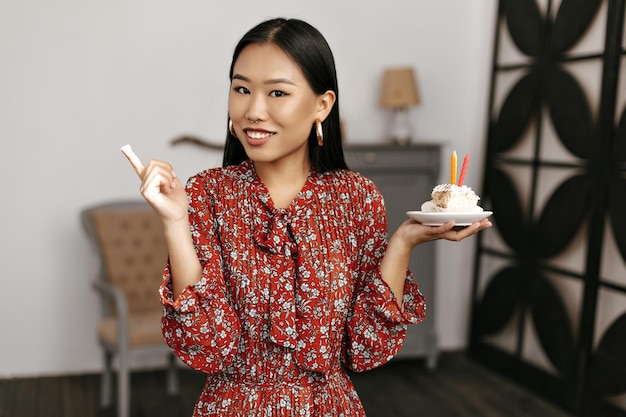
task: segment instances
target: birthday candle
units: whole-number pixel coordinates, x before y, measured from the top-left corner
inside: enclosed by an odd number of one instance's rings
[[[460,174],[458,184],[458,186],[462,186],[463,184],[466,173],[467,167],[469,160],[469,153],[467,153],[464,158]]]
[[[456,151],[453,151],[451,158],[450,171],[450,183],[454,185],[456,182],[457,161],[457,156]]]

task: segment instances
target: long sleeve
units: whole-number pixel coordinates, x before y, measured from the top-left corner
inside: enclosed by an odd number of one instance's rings
[[[383,197],[373,183],[366,181],[364,185],[364,195],[359,204],[360,216],[357,229],[357,238],[359,242],[359,264],[357,270],[357,283],[352,312],[348,318],[346,326],[347,338],[345,364],[355,371],[365,371],[379,366],[387,362],[399,351],[406,336],[407,324],[416,324],[424,319],[426,307],[425,301],[411,272],[407,270],[403,294],[403,311],[399,307],[391,289],[381,278],[380,265],[387,246],[387,223]]]
[[[216,373],[221,371],[232,362],[240,340],[241,330],[239,319],[231,304],[229,294],[226,287],[222,267],[223,263],[221,245],[215,230],[213,211],[213,203],[205,190],[207,186],[199,175],[190,179],[187,184],[187,193],[189,197],[189,215],[192,237],[203,271],[201,280],[197,284],[187,287],[175,301],[172,295],[170,270],[169,265],[165,269],[163,282],[160,291],[164,312],[162,322],[162,331],[167,343],[185,363],[194,369],[209,373]]]

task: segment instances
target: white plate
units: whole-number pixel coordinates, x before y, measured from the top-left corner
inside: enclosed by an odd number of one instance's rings
[[[450,221],[454,221],[457,226],[468,226],[474,222],[479,221],[492,215],[492,211],[472,212],[459,212],[455,213],[437,212],[408,211],[406,214],[411,218],[422,224],[430,226],[438,226]]]

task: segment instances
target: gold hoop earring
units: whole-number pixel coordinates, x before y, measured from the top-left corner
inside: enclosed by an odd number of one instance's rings
[[[234,130],[233,126],[232,119],[229,119],[228,126],[229,132],[233,137],[237,138],[236,132]]]
[[[322,123],[319,118],[315,120],[316,128],[317,142],[319,147],[323,147],[324,143],[323,131],[322,127]]]

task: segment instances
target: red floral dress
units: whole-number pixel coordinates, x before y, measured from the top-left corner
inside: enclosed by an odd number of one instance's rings
[[[420,322],[425,316],[425,301],[409,270],[405,281],[402,311],[398,306],[391,290],[381,278],[379,267],[386,248],[387,228],[383,198],[373,183],[356,172],[345,170],[322,173],[312,171],[299,194],[286,209],[275,209],[266,188],[257,175],[251,162],[246,160],[241,165],[207,170],[191,178],[187,185],[192,236],[204,272],[198,283],[185,289],[177,300],[173,299],[168,265],[160,292],[164,310],[162,326],[165,339],[183,361],[191,367],[208,374],[205,386],[195,407],[194,416],[303,416],[318,417],[365,416],[363,408],[346,370],[365,371],[382,365],[397,353],[405,337],[407,324]]]

